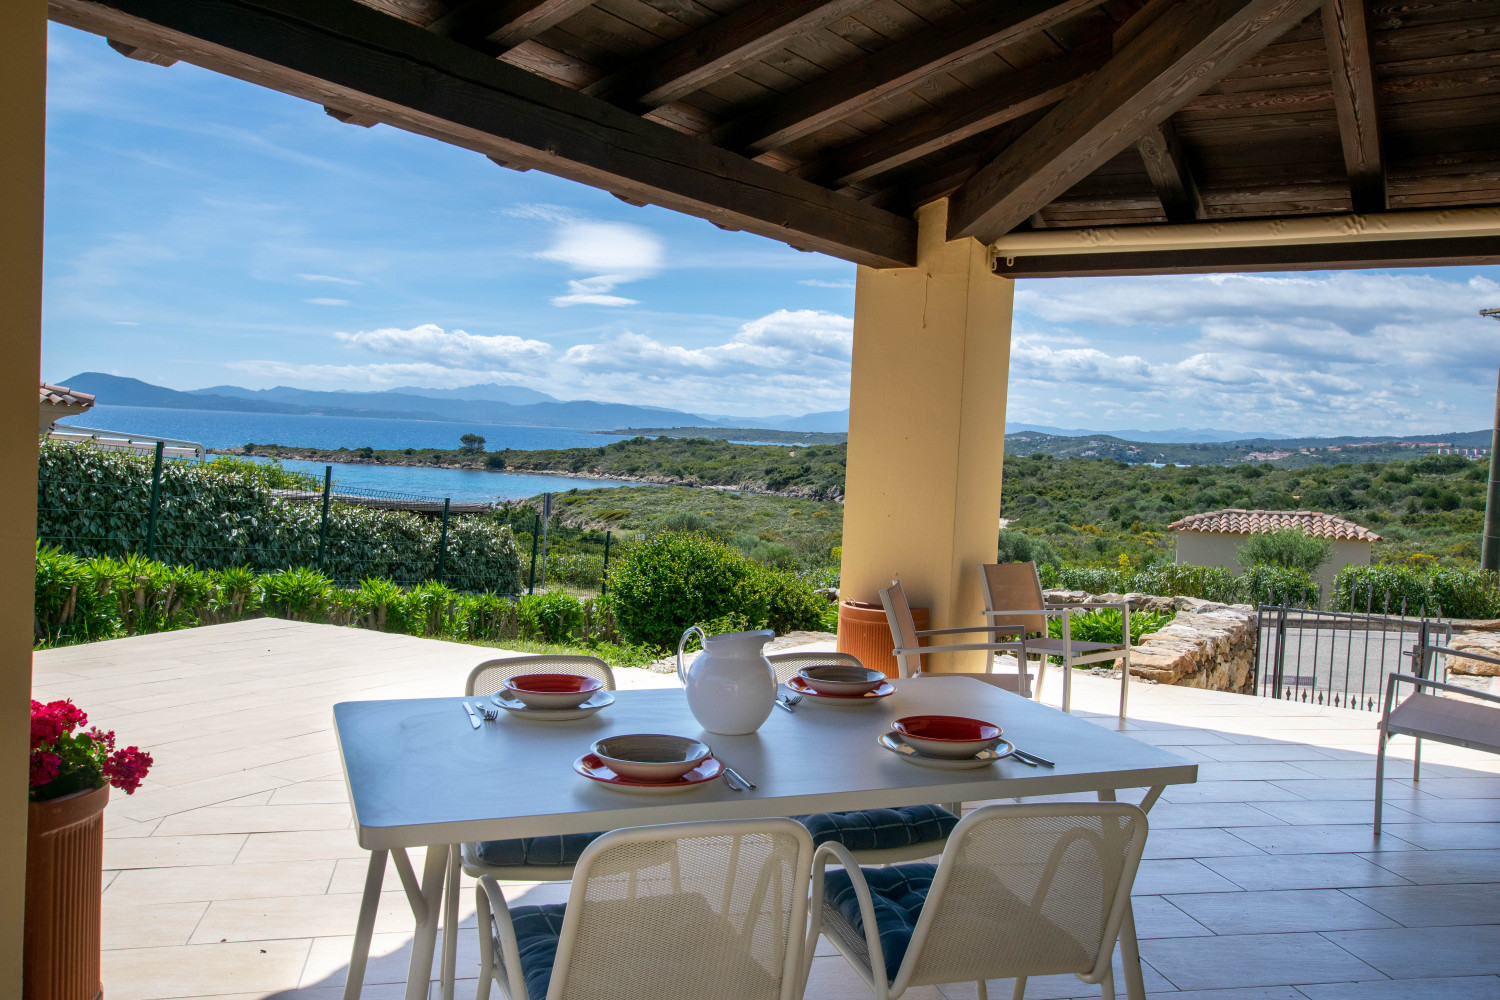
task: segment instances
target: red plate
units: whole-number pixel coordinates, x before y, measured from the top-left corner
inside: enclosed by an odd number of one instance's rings
[[[603,688],[602,682],[595,678],[563,673],[539,673],[513,676],[504,683],[509,690],[549,694],[572,694],[597,691]]]
[[[924,715],[901,718],[895,721],[893,728],[902,735],[929,741],[963,743],[997,740],[1001,735],[1001,728],[990,723],[969,718],[938,715]]]
[[[637,781],[620,776],[595,755],[591,753],[576,759],[572,767],[579,775],[624,792],[653,794],[685,790],[714,780],[723,773],[724,766],[717,758],[710,756],[679,779],[665,782],[651,782]]]
[[[785,682],[786,687],[797,694],[816,699],[853,702],[877,700],[894,693],[896,689],[889,681],[885,681],[871,691],[860,694],[848,695],[834,695],[819,693],[801,677],[794,675]]]

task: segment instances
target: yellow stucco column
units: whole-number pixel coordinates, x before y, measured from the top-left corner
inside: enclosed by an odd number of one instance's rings
[[[0,157],[0,343],[5,357],[0,369],[0,507],[0,998],[21,998],[24,885],[27,808],[37,456],[37,380],[39,369],[43,220],[43,164],[45,133],[46,0],[5,0],[0,5],[0,39],[5,39],[5,58],[0,60],[0,131],[5,148]]]
[[[931,608],[931,628],[982,624],[978,566],[996,559],[1014,282],[991,273],[986,248],[974,239],[946,242],[946,200],[918,210],[919,242],[917,267],[879,270],[860,266],[857,280],[841,576],[842,599],[877,602],[878,591],[898,576],[914,606]],[[927,658],[926,670],[982,670],[982,658],[956,654]]]

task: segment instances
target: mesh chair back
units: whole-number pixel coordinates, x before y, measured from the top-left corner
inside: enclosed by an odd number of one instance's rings
[[[1144,812],[1126,803],[1048,803],[1033,805],[983,807],[968,815],[952,834],[917,925],[896,985],[919,985],[1068,973],[1096,982],[1107,972],[1148,830]]]
[[[595,841],[579,861],[570,893],[547,1000],[790,1000],[800,994],[802,946],[813,844],[805,828],[789,819],[723,821],[617,831]]]
[[[502,689],[506,680],[517,675],[536,673],[569,673],[595,678],[602,682],[606,690],[614,690],[616,685],[612,670],[606,662],[593,656],[565,654],[538,654],[493,659],[481,663],[471,670],[465,685],[465,696],[488,695]]]
[[[1034,562],[986,564],[981,566],[982,585],[986,610],[1041,610],[1045,605],[1038,572]],[[995,620],[997,624],[1024,627],[1028,635],[1037,634],[1045,636],[1048,630],[1045,615],[1009,617]]]
[[[783,653],[768,654],[767,658],[771,665],[778,683],[784,683],[805,667],[829,664],[835,664],[859,667],[865,666],[856,656],[847,653],[833,652],[789,652]]]

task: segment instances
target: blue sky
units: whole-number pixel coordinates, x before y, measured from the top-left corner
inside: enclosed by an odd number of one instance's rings
[[[185,390],[219,384],[358,389],[507,382],[570,398],[591,398],[751,416],[842,409],[847,405],[855,266],[663,210],[628,206],[606,193],[539,173],[508,171],[473,153],[383,126],[366,129],[337,122],[312,104],[182,64],[164,68],[124,59],[93,35],[51,26],[43,378],[99,369]],[[1476,316],[1480,307],[1500,306],[1500,268],[1033,281],[1018,284],[1009,402],[1011,421],[1106,429],[1199,426],[1293,434],[1392,433],[1480,428],[1490,424],[1500,352],[1500,325]]]

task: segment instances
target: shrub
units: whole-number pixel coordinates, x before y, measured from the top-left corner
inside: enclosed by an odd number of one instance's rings
[[[1240,566],[1251,567],[1263,564],[1302,570],[1312,574],[1331,556],[1332,544],[1329,539],[1309,535],[1300,529],[1293,528],[1268,532],[1251,534],[1245,543],[1238,547],[1237,555]]]
[[[1337,609],[1376,613],[1441,615],[1456,618],[1500,618],[1500,575],[1488,570],[1459,568],[1428,568],[1387,563],[1375,566],[1347,566],[1336,576],[1334,600]]]
[[[999,532],[998,545],[998,562],[1034,562],[1039,568],[1043,566],[1061,567],[1061,560],[1047,539],[1030,535],[1018,530],[1003,529]]]
[[[730,615],[752,628],[770,627],[778,632],[819,627],[825,603],[808,583],[792,574],[760,566],[731,546],[697,533],[662,532],[632,546],[611,571],[611,596],[621,630],[628,641],[663,649],[674,649],[683,631],[695,624],[713,623]]]
[[[516,601],[517,614],[523,638],[538,638],[548,642],[561,643],[583,625],[584,615],[579,600],[561,592],[521,595]]]
[[[1070,623],[1070,638],[1077,641],[1115,643],[1120,643],[1122,630],[1122,612],[1113,608],[1099,608],[1080,614],[1072,615]],[[1144,611],[1132,611],[1130,618],[1132,644],[1137,644],[1142,636],[1159,630],[1175,619],[1175,612]],[[1062,638],[1062,620],[1060,616],[1048,617],[1048,635],[1054,638]]]

